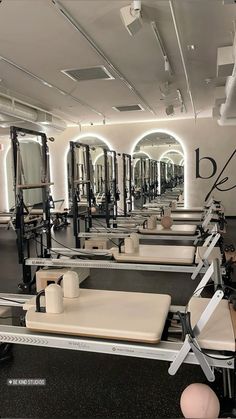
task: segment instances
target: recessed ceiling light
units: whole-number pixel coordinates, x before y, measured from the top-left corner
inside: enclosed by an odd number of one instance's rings
[[[194,44],[191,44],[187,45],[188,50],[190,51],[194,51],[196,47],[195,46]]]

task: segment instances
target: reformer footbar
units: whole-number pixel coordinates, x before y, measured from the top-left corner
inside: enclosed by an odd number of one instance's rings
[[[207,284],[210,278],[214,277],[215,288],[216,290],[213,296],[209,301],[193,329],[191,323],[191,315],[189,311],[182,314],[180,314],[183,330],[185,337],[183,345],[175,359],[171,364],[168,371],[170,375],[175,375],[180,366],[185,360],[189,352],[192,351],[195,355],[206,377],[210,381],[214,381],[215,377],[212,367],[209,362],[210,359],[205,351],[204,353],[197,339],[199,337],[219,305],[224,296],[223,285],[220,270],[220,260],[215,259],[198,285],[189,304],[191,308],[191,302],[202,301],[195,299],[199,298],[202,291]],[[231,351],[235,352],[235,336],[234,339],[234,347]],[[229,357],[228,360],[233,359],[233,357]],[[229,360],[229,365],[232,363]]]
[[[184,361],[186,357],[190,350],[192,350],[198,360],[201,367],[206,377],[210,381],[214,381],[215,379],[214,373],[211,368],[206,357],[202,352],[200,346],[195,338],[200,335],[201,332],[207,323],[209,319],[224,296],[224,292],[221,290],[217,290],[202,314],[199,320],[192,330],[191,327],[189,331],[189,326],[187,326],[188,332],[186,335],[184,343],[176,358],[172,363],[168,371],[170,375],[175,375],[178,370],[180,366]],[[186,319],[183,320],[186,321]]]
[[[222,340],[219,349],[214,348],[214,338],[203,352],[200,344],[195,340],[200,337],[201,342],[201,333],[208,324],[210,319],[216,312],[218,307],[223,303],[224,308],[229,313],[227,301],[223,300],[223,291],[218,289],[210,300],[202,298],[194,297],[190,300],[190,311],[192,314],[191,301],[202,303],[200,305],[192,304],[200,317],[196,322],[195,327],[191,327],[190,323],[187,322],[185,342],[180,344],[176,343],[162,341],[156,345],[139,343],[140,344],[109,341],[108,335],[100,340],[93,338],[87,339],[83,337],[61,336],[57,334],[53,336],[51,328],[51,335],[45,328],[46,322],[42,325],[43,329],[41,332],[30,331],[26,328],[11,326],[0,325],[0,342],[10,342],[40,346],[45,346],[90,351],[94,352],[111,353],[119,355],[134,356],[171,361],[172,363],[169,371],[172,376],[178,369],[182,363],[193,363],[201,366],[208,380],[213,381],[215,376],[211,368],[217,366],[223,368],[230,369],[234,368],[234,358],[220,353],[218,356],[214,355],[208,358],[209,351],[209,347],[216,350],[235,352],[235,338],[233,334],[233,328],[229,314],[227,322],[230,321],[232,331],[228,335],[228,341],[222,348]],[[14,306],[26,302],[25,309],[30,309],[34,317],[34,311],[33,307],[32,296],[25,296],[0,294],[0,299],[2,305]],[[193,295],[200,295],[201,290],[206,284],[211,276],[218,262],[214,260]],[[126,296],[126,304],[129,304],[129,295],[142,299],[143,294],[137,293],[117,293]],[[109,302],[109,295],[116,299],[116,291],[99,291],[100,294],[105,293]],[[87,298],[96,297],[97,290],[88,290]],[[171,305],[170,312],[176,313],[175,307]],[[38,313],[39,318],[45,315],[45,320],[48,316],[43,313]],[[112,311],[113,309],[113,303],[111,298],[110,305]],[[86,300],[82,305],[86,310]],[[5,296],[7,301],[1,299]],[[83,330],[81,335],[85,334],[85,330]],[[155,295],[149,295],[155,299]],[[91,307],[95,307],[92,301]],[[138,327],[136,331],[142,330]],[[167,318],[167,311],[164,317]],[[146,313],[140,313],[141,316]],[[73,303],[74,308],[77,306]],[[79,315],[77,320],[80,321]],[[114,340],[114,336],[110,338]],[[184,307],[182,312],[185,312]]]

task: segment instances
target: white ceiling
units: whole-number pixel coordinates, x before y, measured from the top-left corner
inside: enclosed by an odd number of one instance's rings
[[[192,117],[193,113],[187,89],[179,50],[168,0],[142,0],[142,6],[144,23],[142,28],[135,36],[131,37],[122,23],[120,16],[120,8],[130,4],[130,0],[64,0],[60,2],[96,43],[114,65],[134,87],[144,99],[144,103],[118,79],[112,70],[89,44],[87,40],[61,15],[51,0],[3,0],[0,4],[0,56],[4,57],[40,78],[68,93],[64,95],[57,90],[49,87],[0,59],[0,91],[7,93],[52,112],[68,121],[84,124],[93,123],[102,123],[103,119],[109,123],[167,118],[165,111],[166,106],[173,102],[176,89],[180,89],[183,97],[187,112],[182,114],[176,107],[176,117]],[[198,117],[209,115],[213,104],[213,90],[215,85],[220,85],[224,80],[216,80],[216,63],[217,47],[231,45],[233,40],[233,22],[236,17],[236,5],[223,5],[221,0],[173,0],[175,12],[195,106]],[[107,80],[75,82],[60,71],[64,69],[80,68],[104,64],[114,76],[115,80]],[[171,76],[164,70],[164,61],[150,26],[151,20],[156,22],[175,75]],[[139,104],[144,107],[145,111],[124,112],[120,113],[112,109],[113,106]],[[170,96],[163,99],[160,88],[166,81],[170,81]],[[189,51],[187,47],[190,43],[195,45],[195,51]],[[146,109],[145,103],[154,110],[155,114]],[[75,98],[90,106],[82,106]],[[212,79],[207,85],[205,79]]]

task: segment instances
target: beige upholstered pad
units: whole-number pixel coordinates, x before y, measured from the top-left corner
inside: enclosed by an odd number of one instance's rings
[[[214,247],[211,252],[208,258],[207,259],[210,264],[214,259],[219,259],[220,261],[222,260],[222,256],[219,247]],[[197,263],[199,263],[200,260],[203,260],[204,257],[204,253],[207,251],[207,247],[199,246],[198,248],[197,246],[195,261]]]
[[[203,212],[204,210],[204,208],[202,207],[190,207],[192,208],[184,207],[180,207],[176,206],[178,207],[174,209],[172,209],[172,212],[184,212],[188,213],[197,212]]]
[[[173,220],[180,221],[200,221],[202,218],[202,214],[201,212],[197,212],[189,213],[184,212],[182,213],[171,213],[171,218],[172,216]]]
[[[227,300],[221,300],[215,311],[210,318],[208,322],[197,339],[197,340],[202,348],[206,349],[235,351],[235,340],[233,327],[228,302]],[[210,300],[211,299],[205,298],[200,298],[194,297],[190,300],[188,308],[191,313],[191,323],[192,327],[196,324],[199,319],[201,314],[204,310]]]
[[[135,222],[133,223],[129,222],[131,223],[127,222],[123,223],[121,222],[117,222],[117,227],[120,228],[128,228],[126,229],[131,228],[135,228],[137,224]]]
[[[193,246],[185,246],[151,245],[139,245],[139,251],[131,254],[127,253],[120,253],[115,249],[113,253],[115,259],[119,262],[127,262],[148,263],[169,264],[186,265],[190,265],[194,263],[195,247]]]
[[[35,307],[30,307],[26,314],[26,326],[30,329],[51,332],[114,339],[139,341],[143,342],[158,343],[161,337],[168,313],[172,298],[168,295],[160,294],[141,293],[80,289],[80,297],[73,299],[64,299],[64,312],[60,314],[51,314],[35,312]]]
[[[204,207],[183,207],[185,206],[180,207],[176,206],[178,207],[174,209],[171,209],[172,212],[187,212],[185,213],[194,212],[202,212],[204,211]],[[160,204],[156,203],[152,203],[148,204],[144,204],[143,207],[148,209],[152,209],[161,210],[159,209],[163,206]]]
[[[64,213],[68,212],[62,209],[57,209],[59,210],[54,209],[50,209],[50,214],[53,215],[62,214],[66,214]],[[41,208],[37,209],[33,209],[30,211],[30,215],[42,215],[43,213],[43,209],[39,209]]]
[[[0,217],[0,224],[7,224],[11,221],[11,217]]]
[[[168,229],[164,229],[161,225],[157,225],[157,226],[154,230],[149,229],[145,229],[141,227],[139,229],[139,233],[150,235],[156,235],[154,234],[165,235],[194,235],[196,232],[197,227],[196,225],[192,225],[184,224],[183,225],[179,224],[180,225],[172,225],[172,227]]]
[[[204,213],[198,212],[192,212],[188,213],[184,212],[177,213],[175,212],[171,212],[171,216],[174,221],[182,221],[184,224],[184,222],[193,221],[201,221],[203,214]],[[160,219],[161,217],[159,213],[160,213],[160,209],[157,209],[154,208],[150,209],[146,209],[142,211],[139,213],[145,216],[149,216],[153,214],[157,215],[157,218]]]

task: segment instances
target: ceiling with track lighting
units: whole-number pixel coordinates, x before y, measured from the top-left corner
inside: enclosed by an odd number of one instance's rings
[[[177,118],[198,118],[211,115],[214,99],[214,87],[224,85],[226,78],[216,75],[217,48],[232,45],[233,41],[236,16],[236,4],[223,4],[223,0],[142,0],[141,5],[142,26],[133,37],[129,34],[120,16],[120,9],[131,4],[129,0],[78,0],[3,0],[0,4],[0,115],[1,113],[1,93],[22,103],[37,108],[36,124],[42,124],[40,117],[45,111],[46,120],[60,127],[60,118],[68,126],[73,125],[102,124]],[[0,117],[0,134],[4,133],[12,119]]]

